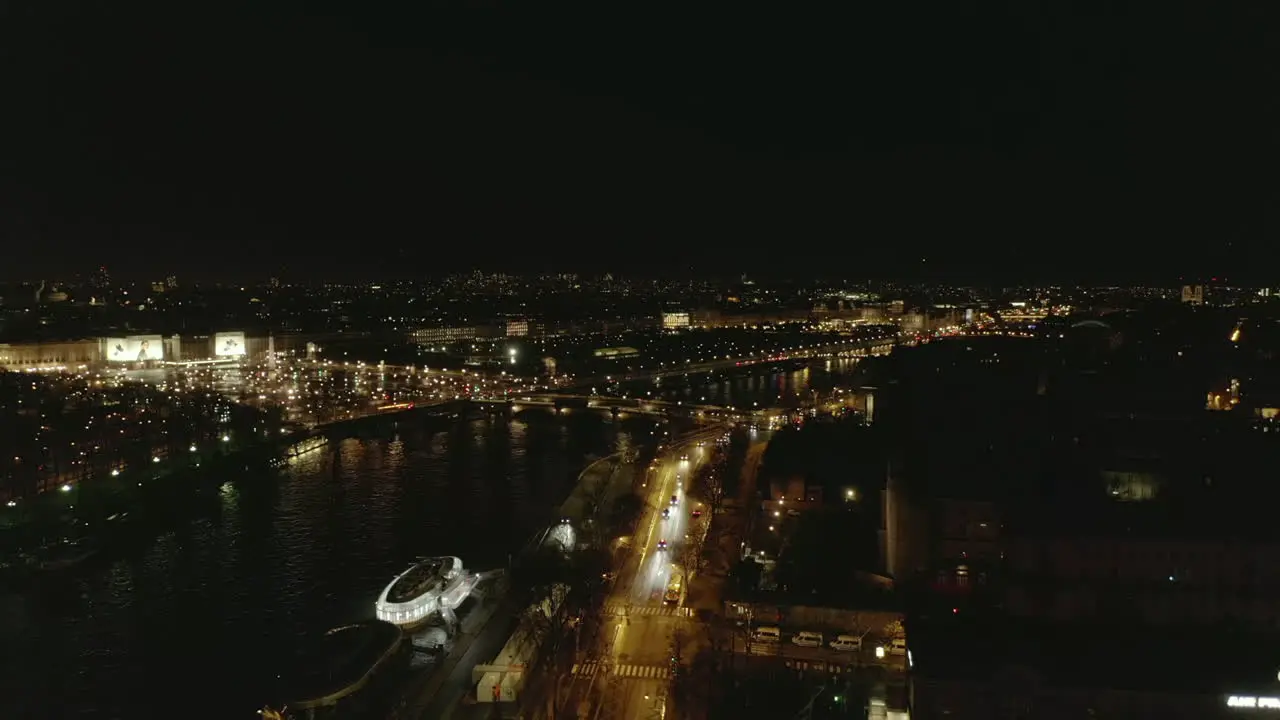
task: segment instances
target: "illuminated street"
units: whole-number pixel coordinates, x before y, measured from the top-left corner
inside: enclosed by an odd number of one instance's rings
[[[676,647],[681,635],[688,635],[690,611],[684,606],[683,587],[677,590],[670,584],[674,574],[684,575],[682,560],[698,550],[701,538],[690,532],[692,512],[701,505],[686,494],[686,483],[696,469],[710,458],[705,443],[722,434],[722,425],[700,431],[666,450],[651,466],[644,484],[645,511],[638,525],[634,557],[622,570],[605,610],[611,615],[605,627],[601,647],[583,653],[574,677],[569,707],[583,704],[594,686],[603,690],[602,713],[613,718],[679,717],[669,692],[674,657],[686,655]]]

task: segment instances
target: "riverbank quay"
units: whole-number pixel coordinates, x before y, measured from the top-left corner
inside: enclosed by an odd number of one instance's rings
[[[673,437],[664,437],[637,447],[631,453],[614,453],[596,460],[581,471],[569,496],[559,509],[559,518],[571,520],[577,527],[589,520],[595,520],[602,512],[606,514],[621,499],[637,490],[636,481],[642,479],[639,459],[642,449],[653,450],[664,448],[669,449],[692,445],[701,440],[712,438],[722,431],[723,424],[718,422],[707,422],[693,425]],[[631,459],[624,455],[634,455]]]
[[[426,671],[418,673],[408,682],[398,704],[387,720],[415,720],[419,718],[446,719],[460,706],[466,705],[474,686],[473,667],[496,654],[510,633],[517,613],[521,606],[518,597],[507,592],[509,580],[505,573],[498,573],[492,588],[477,599],[477,607],[461,621],[447,653],[438,664]]]
[[[206,498],[215,498],[226,476],[255,466],[264,467],[287,455],[293,446],[309,441],[310,433],[299,436],[256,437],[239,443],[228,436],[211,447],[189,446],[183,455],[153,456],[152,462],[115,470],[109,476],[69,485],[24,501],[12,501],[0,510],[0,568],[13,571],[38,562],[42,549],[74,543],[99,549],[104,545],[141,534],[191,512]]]
[[[421,718],[462,718],[506,716],[517,710],[518,704],[509,702],[491,703],[489,698],[476,697],[476,668],[490,662],[518,631],[525,607],[531,600],[528,587],[516,587],[507,592],[508,576],[504,575],[500,591],[489,594],[472,614],[462,622],[448,654],[439,664],[426,672],[418,674],[408,683],[396,710],[390,716],[392,720],[405,720]],[[565,519],[578,526],[588,515],[587,508],[605,492],[605,497],[619,496],[630,490],[634,468],[620,452],[592,461],[580,471],[573,488],[564,502],[557,507],[547,529],[533,535],[510,559],[517,578],[522,564],[537,552]]]
[[[25,499],[10,501],[0,506],[0,575],[24,575],[44,564],[40,556],[51,550],[85,560],[111,544],[155,535],[182,518],[208,510],[229,478],[282,465],[290,456],[311,452],[342,439],[380,432],[403,423],[455,422],[471,416],[467,402],[398,407],[394,411],[343,419],[311,428],[273,428],[250,432],[229,431],[199,444],[157,449],[129,465]],[[79,549],[64,553],[70,545]]]

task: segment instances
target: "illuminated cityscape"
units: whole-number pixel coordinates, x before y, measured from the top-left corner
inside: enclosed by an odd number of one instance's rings
[[[639,309],[597,320],[598,302],[558,316],[527,300],[518,322],[476,313],[466,325],[421,321],[330,329],[323,325],[172,333],[180,307],[154,316],[156,325],[79,340],[23,339],[20,321],[0,346],[5,420],[2,525],[6,582],[33,590],[65,577],[96,577],[169,534],[269,500],[268,487],[344,488],[336,501],[386,527],[451,514],[432,494],[406,496],[397,520],[360,498],[361,476],[375,472],[381,483],[438,482],[481,461],[469,493],[511,481],[482,471],[488,454],[525,436],[587,431],[578,441],[596,449],[544,503],[520,507],[502,541],[487,544],[465,525],[387,554],[362,544],[358,558],[386,571],[366,585],[363,612],[321,606],[314,622],[338,627],[310,660],[278,666],[285,686],[246,676],[256,695],[236,701],[272,712],[341,712],[370,696],[342,679],[372,672],[388,712],[433,717],[461,699],[552,716],[569,708],[621,718],[668,706],[696,716],[804,707],[822,678],[824,712],[930,716],[983,686],[955,681],[948,659],[982,632],[1008,656],[1036,662],[1000,624],[1050,645],[1056,628],[1104,622],[1117,593],[1128,593],[1126,633],[1158,635],[1165,622],[1214,623],[1252,606],[1252,629],[1271,615],[1249,602],[1266,584],[1217,570],[1230,552],[1265,559],[1266,537],[1235,533],[1202,546],[1169,518],[1143,536],[1107,534],[1106,528],[1194,498],[1201,525],[1247,515],[1236,503],[1259,492],[1247,479],[1274,454],[1275,389],[1264,368],[1275,344],[1273,296],[1267,288],[1018,288],[986,293],[945,287],[783,286],[738,282],[705,290],[727,300],[674,313],[659,289]],[[1242,678],[1221,698],[1203,694],[1197,713],[1268,707],[1266,690]],[[377,284],[341,289],[342,304],[375,304],[389,290]],[[1087,551],[1112,559],[1085,567],[1033,559]],[[442,669],[462,654],[478,658],[470,677],[446,680]],[[310,623],[278,641],[303,647],[326,628]],[[472,276],[468,287],[520,287],[523,278]],[[1032,581],[1061,589],[1049,607],[1026,593]],[[1134,594],[1132,580],[1157,571],[1167,587]],[[1059,513],[1064,505],[1091,519],[1084,536]],[[1131,547],[1159,548],[1154,563],[1124,560]],[[747,288],[783,300],[736,307]],[[46,306],[34,297],[9,307],[19,319]],[[432,552],[474,553],[478,570],[461,570],[461,560]],[[331,594],[361,598],[340,572]],[[940,413],[962,413],[966,430],[937,422]],[[837,571],[828,564],[829,547],[847,548]],[[301,681],[337,661],[321,686]],[[487,502],[476,496],[456,509],[470,516]],[[577,276],[559,292],[576,294],[587,281]],[[729,689],[751,677],[760,691]],[[272,306],[270,285],[254,305]]]
[[[837,3],[805,8],[521,3],[138,4],[67,1],[16,6],[0,23],[5,104],[0,199],[0,718],[261,718],[265,720],[1171,720],[1280,718],[1280,546],[1271,469],[1280,466],[1280,286],[1268,248],[1280,229],[1274,167],[1280,151],[1272,3],[1072,7],[1056,3]]]

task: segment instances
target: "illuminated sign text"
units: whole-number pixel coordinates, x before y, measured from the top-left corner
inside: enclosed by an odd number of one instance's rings
[[[1280,698],[1274,697],[1232,696],[1227,697],[1227,706],[1235,708],[1254,708],[1275,709],[1280,710]]]

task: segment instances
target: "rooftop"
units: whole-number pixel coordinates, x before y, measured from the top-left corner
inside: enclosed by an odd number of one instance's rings
[[[455,569],[455,564],[459,564],[454,557],[438,557],[424,560],[399,577],[388,591],[387,601],[393,603],[402,603],[410,601],[420,596],[442,581],[449,572]]]
[[[944,622],[912,623],[908,629],[914,674],[921,679],[971,683],[1006,682],[1010,674],[1052,686],[1105,688],[1110,690],[1170,692],[1197,694],[1279,694],[1280,635],[1218,629],[1211,632],[1151,630],[1130,626],[1101,627],[1096,625],[1050,624],[1009,620],[957,620]]]
[[[1280,529],[1274,523],[1275,495],[1261,483],[1252,499],[1230,494],[1223,489],[1205,488],[1198,496],[1140,502],[1114,502],[1100,496],[1093,500],[1072,500],[1065,498],[1007,513],[1004,532],[1011,536],[1088,537],[1124,537],[1155,540],[1211,540],[1225,544],[1236,542],[1280,542]]]

